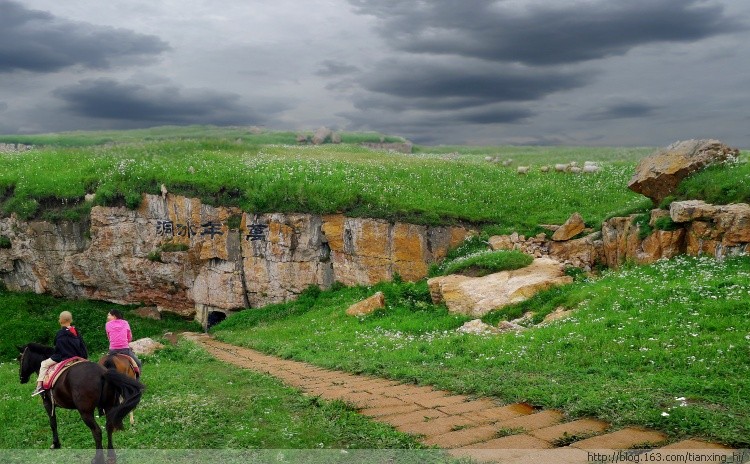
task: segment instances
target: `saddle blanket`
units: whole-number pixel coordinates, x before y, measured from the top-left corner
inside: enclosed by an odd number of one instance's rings
[[[66,370],[72,366],[81,362],[88,362],[88,360],[84,358],[78,357],[73,357],[62,361],[53,366],[48,372],[43,381],[43,388],[47,390],[51,389],[55,384],[60,375]]]

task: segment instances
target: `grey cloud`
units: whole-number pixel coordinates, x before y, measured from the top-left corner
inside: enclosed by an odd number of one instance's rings
[[[443,115],[444,122],[449,123],[453,121],[471,124],[511,124],[520,123],[534,115],[532,111],[526,108],[518,107],[504,108],[506,107],[495,107],[492,106],[484,108],[475,108],[452,115],[449,114]]]
[[[336,77],[354,74],[360,71],[358,67],[343,62],[332,60],[325,60],[319,63],[319,69],[314,73],[317,75],[323,77]]]
[[[660,106],[642,102],[623,102],[610,104],[602,108],[586,113],[577,119],[587,121],[593,121],[619,119],[638,118],[652,116],[660,107]]]
[[[372,0],[349,0],[359,13],[374,15],[381,21],[380,34],[395,49],[412,53],[461,55],[496,61],[522,62],[527,64],[544,65],[578,62],[625,54],[634,47],[655,42],[691,42],[746,28],[739,21],[728,16],[721,5],[700,0],[640,0],[618,1],[600,0],[584,3],[565,3],[549,2],[531,5],[521,10],[501,1],[486,0],[411,2]]]
[[[8,107],[7,103],[0,101],[0,111],[5,111]]]
[[[0,28],[0,73],[21,70],[43,73],[54,72],[67,67],[78,65],[95,69],[106,69],[116,64],[136,62],[153,57],[169,49],[169,45],[156,36],[136,33],[125,29],[118,29],[62,19],[46,12],[29,9],[19,3],[6,0],[0,0],[0,18],[3,18],[3,24]]]
[[[485,63],[472,60],[413,60],[387,60],[379,63],[376,69],[363,77],[360,81],[363,88],[369,91],[407,98],[454,98],[483,99],[485,103],[503,101],[522,101],[535,100],[556,91],[579,87],[589,82],[592,73],[578,72],[567,72],[550,69]]]
[[[373,69],[356,77],[357,86],[350,97],[355,108],[360,111],[343,114],[354,126],[377,130],[395,129],[401,133],[408,129],[408,136],[420,141],[434,141],[434,128],[443,125],[459,126],[466,125],[515,124],[526,121],[535,114],[521,103],[537,101],[556,92],[583,87],[597,74],[591,69],[570,71],[545,67],[535,67],[505,63],[492,63],[476,59],[412,56],[408,59],[388,59],[376,63]],[[392,124],[394,112],[399,115],[399,124]]]
[[[188,90],[175,86],[147,87],[142,85],[121,83],[112,79],[84,79],[76,85],[58,88],[53,92],[54,96],[65,102],[65,109],[75,115],[89,118],[115,120],[125,122],[137,121],[143,124],[215,124],[220,125],[243,124],[257,124],[262,122],[262,118],[255,114],[253,110],[241,104],[239,95],[205,90]]]

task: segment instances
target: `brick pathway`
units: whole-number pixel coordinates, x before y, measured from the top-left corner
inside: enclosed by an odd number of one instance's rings
[[[269,374],[306,393],[331,400],[342,400],[359,408],[361,413],[376,421],[388,424],[403,432],[420,436],[422,443],[448,449],[456,456],[473,458],[479,461],[526,462],[552,452],[548,457],[556,462],[591,462],[590,453],[596,451],[647,448],[663,445],[667,440],[666,435],[657,431],[632,428],[610,431],[607,423],[592,419],[580,419],[566,422],[562,413],[554,410],[538,410],[527,404],[502,405],[488,398],[473,399],[424,386],[406,385],[395,381],[328,370],[298,361],[286,360],[252,350],[220,342],[205,335],[189,335],[189,338],[199,343],[219,360],[244,368]],[[715,450],[719,453],[732,453],[726,447],[697,440],[686,440],[652,451],[675,454],[682,450]]]

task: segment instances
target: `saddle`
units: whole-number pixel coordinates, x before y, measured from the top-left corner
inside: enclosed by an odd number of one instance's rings
[[[131,369],[132,368],[138,378],[140,375],[140,370],[137,364],[134,359],[130,356],[126,354],[122,353],[118,353],[113,356],[123,357],[121,358],[127,359],[130,364]]]
[[[72,366],[79,363],[84,362],[88,362],[88,359],[83,358],[79,357],[72,357],[74,358],[69,358],[58,363],[49,370],[43,381],[42,387],[46,390],[48,390],[52,388],[62,373]]]

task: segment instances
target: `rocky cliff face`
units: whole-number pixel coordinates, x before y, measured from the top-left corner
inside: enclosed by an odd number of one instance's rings
[[[292,299],[310,284],[326,288],[336,281],[349,285],[368,285],[391,278],[397,271],[405,280],[417,280],[425,277],[429,263],[443,257],[449,248],[458,244],[473,231],[462,227],[430,227],[362,218],[349,218],[342,215],[276,214],[252,215],[235,208],[217,208],[201,204],[200,200],[171,195],[159,196],[145,195],[141,207],[134,211],[125,208],[93,207],[90,220],[80,223],[52,224],[40,221],[23,222],[13,217],[0,219],[0,234],[10,239],[11,247],[0,251],[0,278],[11,290],[44,293],[73,298],[99,299],[116,303],[157,305],[159,309],[178,313],[205,323],[210,312],[260,306]]]
[[[601,231],[578,238],[562,241],[548,240],[545,235],[528,238],[516,235],[490,237],[490,246],[494,249],[516,249],[537,257],[550,257],[567,265],[579,267],[587,271],[599,263],[614,269],[629,261],[638,264],[649,264],[663,258],[671,258],[681,254],[696,256],[706,255],[721,258],[750,251],[750,204],[711,205],[701,201],[691,200],[671,203],[669,211],[658,209],[652,210],[648,224],[651,230],[646,236],[642,237],[639,215],[611,218],[603,223]],[[670,230],[658,230],[657,219],[671,218]]]

